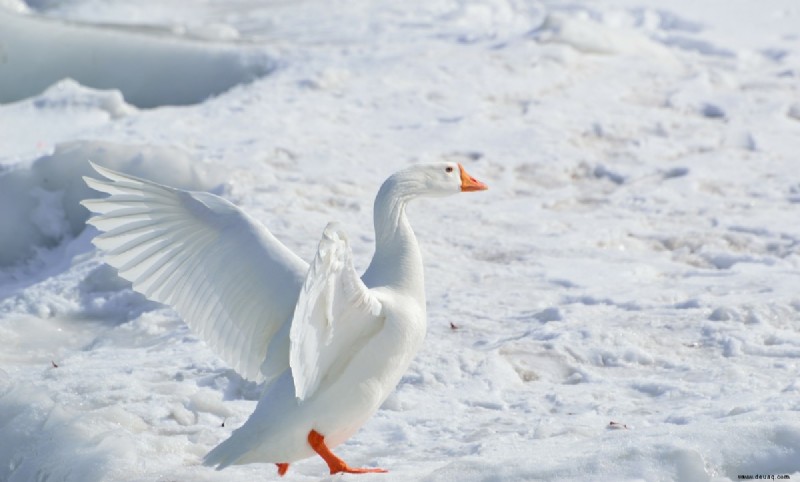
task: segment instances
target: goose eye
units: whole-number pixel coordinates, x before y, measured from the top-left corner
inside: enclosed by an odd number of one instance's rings
[[[445,171],[448,173],[453,172],[453,167],[447,166],[449,167],[446,167]]]

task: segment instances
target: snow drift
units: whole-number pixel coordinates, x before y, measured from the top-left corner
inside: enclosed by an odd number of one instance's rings
[[[87,160],[141,177],[148,177],[162,183],[194,190],[208,190],[214,186],[209,173],[210,166],[200,163],[181,148],[169,147],[127,145],[95,141],[77,141],[58,145],[53,154],[42,157],[27,166],[18,165],[0,174],[0,267],[16,264],[30,257],[39,248],[51,248],[68,237],[76,236],[83,228],[89,212],[78,204],[82,199],[99,195],[85,185],[81,176],[93,174]]]
[[[143,108],[165,105],[182,105],[196,103],[238,85],[268,75],[275,67],[275,63],[262,49],[232,44],[221,44],[185,39],[164,32],[158,33],[72,23],[17,14],[0,8],[0,103],[16,101],[37,94],[60,79],[71,78],[84,85],[100,89],[119,89],[128,102]]]

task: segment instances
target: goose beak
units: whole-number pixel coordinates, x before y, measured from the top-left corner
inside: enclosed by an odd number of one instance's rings
[[[458,166],[459,166],[461,181],[461,191],[463,192],[480,191],[489,189],[487,185],[477,180],[468,174],[461,164],[459,162]]]

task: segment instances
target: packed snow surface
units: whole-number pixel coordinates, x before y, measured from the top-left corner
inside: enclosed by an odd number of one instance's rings
[[[386,467],[390,473],[333,477],[366,481],[607,480],[739,480],[740,475],[800,476],[800,6],[795,0],[722,1],[575,0],[252,1],[0,0],[0,146],[0,481],[248,481],[276,479],[275,466],[255,464],[216,472],[200,464],[201,457],[250,416],[262,387],[244,381],[192,334],[172,310],[136,295],[92,247],[80,199],[96,195],[81,182],[91,161],[166,184],[216,193],[243,207],[304,259],[311,260],[324,225],[334,219],[345,224],[359,268],[366,268],[373,250],[372,200],[384,177],[411,163],[443,159],[459,161],[491,190],[413,204],[409,214],[425,256],[429,330],[424,349],[380,412],[336,453],[353,465]],[[328,473],[322,459],[293,463],[286,480],[318,480]]]

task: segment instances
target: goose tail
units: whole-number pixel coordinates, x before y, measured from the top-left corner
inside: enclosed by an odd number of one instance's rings
[[[232,438],[229,438],[210,451],[203,459],[203,465],[213,467],[217,470],[221,470],[236,463],[240,458],[242,454],[237,449],[236,444],[231,443]]]

